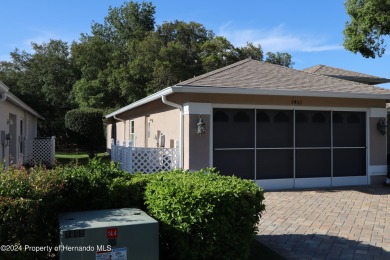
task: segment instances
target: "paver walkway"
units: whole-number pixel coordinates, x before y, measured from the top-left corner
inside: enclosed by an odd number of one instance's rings
[[[270,192],[265,192],[266,211],[261,218],[257,239],[262,243],[288,259],[390,259],[390,187],[380,186],[367,186],[347,188],[308,190],[301,190]]]

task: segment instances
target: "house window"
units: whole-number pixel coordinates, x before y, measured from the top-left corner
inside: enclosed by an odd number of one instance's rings
[[[135,145],[135,124],[134,120],[131,120],[130,123],[130,142],[134,143],[132,144]]]

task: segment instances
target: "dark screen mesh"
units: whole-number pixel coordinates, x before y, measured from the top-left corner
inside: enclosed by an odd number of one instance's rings
[[[331,135],[330,112],[328,111],[296,111],[296,147],[331,147]]]
[[[214,133],[213,137],[214,141],[214,148],[254,148],[254,110],[248,109],[215,109],[213,117],[214,126]]]
[[[222,175],[234,175],[246,179],[254,179],[254,150],[215,150],[214,153],[214,167],[219,171],[220,171]]]
[[[256,179],[274,179],[293,178],[293,150],[291,149],[288,150],[283,149],[279,150],[257,150],[257,166],[256,171],[257,169]]]
[[[296,178],[305,178],[326,177],[331,177],[331,149],[305,149],[303,150],[296,150]]]
[[[262,110],[257,112],[257,123],[256,127],[257,137],[256,135],[257,148],[274,148],[289,147],[293,147],[293,111],[269,110]]]
[[[333,164],[333,177],[356,176],[366,176],[366,149],[334,149],[333,153],[334,157]]]
[[[365,112],[333,112],[333,147],[366,147],[366,127]]]

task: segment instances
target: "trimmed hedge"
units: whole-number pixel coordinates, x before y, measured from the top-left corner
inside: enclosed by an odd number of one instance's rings
[[[264,199],[262,190],[253,181],[243,180],[233,176],[222,176],[209,169],[196,172],[176,171],[163,173],[153,176],[146,187],[145,197],[149,215],[160,221],[160,237],[162,245],[161,249],[165,256],[174,259],[247,259],[250,252],[250,245],[256,233],[258,221],[265,206],[261,203]]]
[[[84,109],[74,109],[67,112],[65,116],[65,127],[72,131],[72,135],[79,145],[84,145],[88,146],[90,158],[93,158],[96,150],[104,143],[104,139],[103,114],[102,110],[89,108]]]
[[[209,169],[191,173],[179,170],[148,175],[138,174],[131,175],[121,171],[113,164],[104,164],[97,160],[91,160],[88,165],[60,167],[50,170],[40,167],[33,168],[28,171],[24,169],[8,168],[6,172],[0,175],[0,244],[7,245],[58,246],[58,224],[57,217],[60,212],[129,207],[139,207],[160,222],[160,250],[162,259],[247,259],[251,241],[254,237],[257,223],[265,206],[263,204],[263,191],[253,182],[234,177],[222,176]],[[55,254],[23,252],[0,252],[0,259],[42,259],[55,257]]]

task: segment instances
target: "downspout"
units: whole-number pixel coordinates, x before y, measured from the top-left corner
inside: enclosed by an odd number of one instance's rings
[[[179,136],[179,144],[180,158],[179,167],[183,169],[183,164],[184,148],[183,150],[184,144],[183,145],[184,136],[183,117],[183,108],[181,105],[171,102],[166,99],[166,95],[162,95],[162,102],[167,105],[179,109],[180,113],[179,126],[180,131]]]
[[[124,147],[126,144],[125,136],[126,130],[126,125],[125,120],[121,119],[116,117],[116,115],[113,116],[114,119],[119,121],[123,123],[123,139],[124,137],[123,142]]]
[[[1,159],[0,164],[1,166],[1,163],[4,163],[3,168],[4,166],[3,170],[5,170],[5,144],[2,143],[1,146],[2,147],[1,152],[2,158],[0,158]],[[1,93],[0,92],[1,97],[0,95],[0,102],[4,102],[5,101],[7,97],[7,93],[5,92]]]
[[[0,102],[4,102],[5,101],[7,97],[7,93],[5,92],[1,93],[0,94]]]

